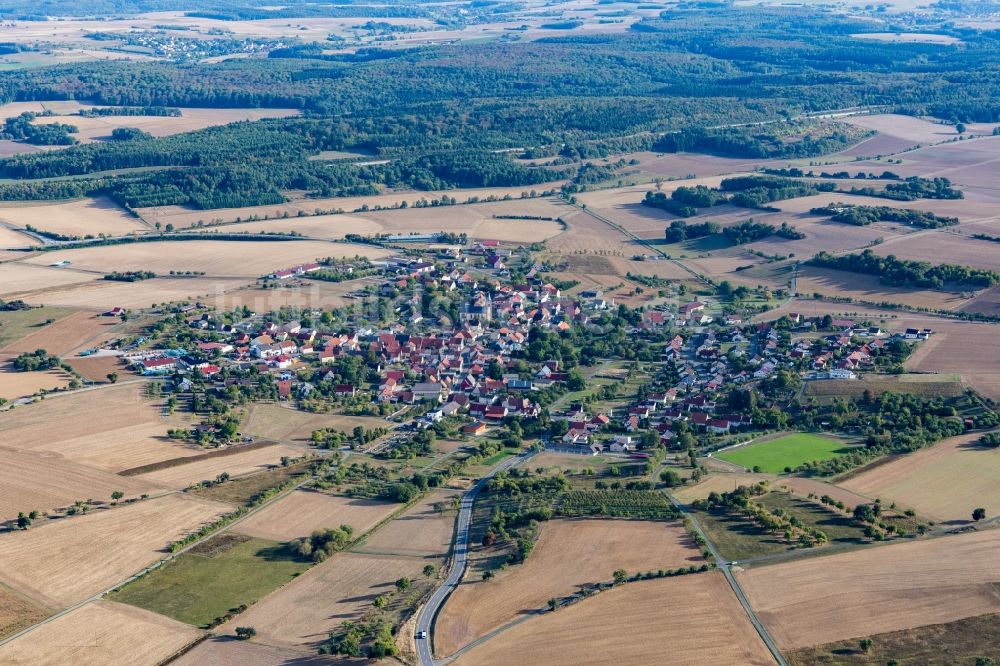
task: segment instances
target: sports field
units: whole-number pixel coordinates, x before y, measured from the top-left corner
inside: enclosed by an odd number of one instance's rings
[[[747,446],[733,449],[717,454],[717,458],[751,469],[759,467],[761,472],[774,473],[783,473],[787,467],[793,469],[806,462],[831,459],[850,450],[842,441],[817,435],[802,433],[796,433],[769,440],[751,444]]]

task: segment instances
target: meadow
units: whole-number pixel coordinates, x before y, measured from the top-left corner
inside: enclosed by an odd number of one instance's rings
[[[759,468],[764,472],[778,474],[785,472],[789,468],[793,469],[807,462],[830,459],[851,450],[842,441],[822,436],[803,433],[796,433],[758,442],[714,454],[718,458],[749,469]]]

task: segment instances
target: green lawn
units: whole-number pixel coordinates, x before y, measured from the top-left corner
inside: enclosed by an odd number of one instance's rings
[[[249,605],[308,569],[312,563],[293,558],[282,543],[232,534],[223,534],[195,548],[131,584],[112,596],[114,600],[147,609],[195,626],[206,627],[219,617],[244,604]]]
[[[787,467],[793,469],[806,462],[831,459],[851,450],[842,441],[817,435],[802,433],[788,435],[716,454],[717,458],[748,468],[758,467],[765,473],[783,473]]]

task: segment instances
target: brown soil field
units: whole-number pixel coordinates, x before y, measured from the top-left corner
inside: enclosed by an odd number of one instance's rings
[[[280,464],[281,457],[300,457],[308,452],[302,447],[278,444],[231,455],[219,456],[166,468],[134,477],[159,485],[176,489],[182,489],[205,480],[212,480],[225,471],[233,477],[264,470]]]
[[[995,174],[1000,137],[991,137],[977,139],[931,146],[907,153],[902,164],[890,165],[890,170],[902,176],[920,175],[926,177],[947,177],[959,186],[970,200],[997,202],[1000,198],[995,189]],[[883,162],[863,161],[851,164],[851,169],[880,170],[887,167]],[[942,127],[945,132],[950,128]]]
[[[62,288],[39,290],[17,295],[32,304],[69,306],[98,309],[102,311],[118,306],[128,309],[148,308],[156,304],[180,301],[200,301],[216,307],[225,302],[227,292],[239,289],[247,285],[248,278],[224,279],[207,277],[185,278],[172,278],[168,277],[131,283],[110,281],[96,279],[88,283]]]
[[[845,488],[872,497],[878,497],[915,510],[921,515],[941,521],[969,521],[973,508],[986,507],[988,518],[1000,514],[1000,488],[996,482],[1000,469],[1000,450],[978,446],[979,432],[951,438],[873,468],[840,484]]]
[[[394,581],[401,577],[419,578],[427,560],[420,558],[339,553],[309,570],[218,629],[219,633],[232,634],[236,626],[253,626],[257,632],[257,641],[280,646],[295,646],[316,645],[327,638],[329,632],[348,620],[355,619],[364,611],[370,609],[374,597],[394,589]]]
[[[940,216],[957,217],[960,221],[960,226],[951,228],[965,229],[967,224],[977,224],[994,218],[997,214],[995,204],[977,199],[935,200],[896,201],[877,197],[854,195],[841,192],[832,192],[774,202],[783,213],[803,215],[805,219],[823,219],[808,213],[813,208],[842,203],[865,206],[886,206],[931,212]],[[878,223],[872,226],[892,230],[897,233],[911,229],[900,224],[888,223]],[[834,223],[856,232],[871,227],[859,227],[838,223]],[[896,165],[883,165],[894,169]],[[870,182],[886,182],[884,181],[865,181]]]
[[[977,312],[992,316],[1000,316],[1000,285],[984,291],[961,307],[959,311],[966,312]]]
[[[84,378],[93,382],[108,382],[107,375],[111,373],[118,373],[121,377],[125,377],[129,371],[119,356],[110,356],[75,357],[65,359],[65,362]]]
[[[50,612],[23,596],[13,591],[0,586],[0,639],[7,637],[47,617]]]
[[[440,612],[436,622],[435,649],[440,656],[450,655],[474,640],[530,611],[545,607],[549,598],[574,594],[580,585],[611,581],[615,570],[621,568],[630,572],[654,570],[701,564],[704,558],[681,526],[654,522],[606,520],[554,520],[543,524],[537,544],[525,563],[500,572],[490,581],[467,579],[454,591]]]
[[[36,266],[20,261],[0,264],[0,298],[7,300],[14,300],[28,294],[40,292],[71,285],[77,285],[94,281],[98,276],[59,268],[48,267],[49,261],[45,261],[47,255],[35,255],[41,257],[35,261],[41,261],[44,266]]]
[[[71,377],[66,373],[60,370],[29,372],[18,372],[13,369],[10,363],[12,357],[8,355],[0,355],[0,398],[11,400],[32,396],[37,392],[43,390],[48,391],[67,387]]]
[[[5,346],[2,351],[17,354],[43,349],[54,355],[65,355],[84,347],[97,338],[113,334],[120,322],[118,318],[101,316],[95,312],[81,311],[60,319],[51,324],[34,330],[26,336]]]
[[[640,152],[627,155],[627,159],[635,158],[639,160],[641,170],[652,174],[684,180],[691,182],[687,177],[692,174],[702,178],[713,176],[727,175],[748,172],[766,166],[784,166],[785,163],[778,160],[768,160],[731,158],[689,153],[664,154],[649,152]],[[664,183],[665,188],[674,183]],[[678,185],[682,185],[686,182],[679,182]]]
[[[953,620],[997,611],[1000,607],[1000,593],[994,583],[1000,579],[1000,560],[996,556],[1000,530],[987,530],[951,536],[896,544],[779,564],[738,572],[737,577],[758,615],[782,649],[792,649]]]
[[[388,523],[353,550],[359,553],[399,555],[418,557],[440,558],[448,554],[452,541],[456,512],[450,509],[450,499],[459,495],[458,491],[440,490],[430,494],[398,517]],[[435,506],[440,504],[447,510],[438,512]]]
[[[39,241],[28,235],[14,230],[5,225],[0,224],[0,248],[22,248],[36,246],[40,245]]]
[[[215,636],[202,641],[198,645],[175,660],[170,662],[171,666],[274,666],[281,664],[300,666],[324,666],[332,663],[347,664],[351,661],[345,658],[322,657],[311,654],[239,640],[231,636]]]
[[[460,666],[483,664],[531,664],[539,666],[571,663],[580,665],[616,663],[653,666],[667,662],[697,666],[728,664],[744,666],[774,664],[773,659],[759,638],[721,573],[713,572],[674,578],[628,583],[552,613],[527,620],[469,651],[455,662]],[[615,620],[631,618],[627,628],[614,629]]]
[[[354,302],[345,295],[371,283],[368,279],[335,283],[307,279],[288,281],[273,289],[265,289],[249,286],[228,291],[214,297],[213,303],[216,308],[226,310],[246,306],[255,312],[265,312],[285,307],[327,309],[339,308]]]
[[[673,491],[674,496],[684,502],[690,502],[699,499],[706,499],[711,492],[729,492],[741,485],[750,485],[765,480],[773,481],[774,477],[770,475],[738,472],[725,472],[711,475],[696,484],[683,486]]]
[[[988,243],[942,231],[925,231],[891,239],[873,248],[874,252],[881,256],[893,255],[901,259],[929,262],[935,264],[947,263],[963,265],[989,270],[996,270],[1000,265],[1000,248],[994,243]]]
[[[86,391],[49,396],[45,400],[0,414],[0,436],[7,445],[15,444],[18,450],[53,455],[77,463],[114,472],[164,460],[202,453],[200,449],[168,440],[164,436],[167,429],[183,422],[162,419],[159,406],[142,397],[142,384],[123,384]],[[95,419],[94,414],[113,414],[115,418]]]
[[[71,261],[74,269],[98,272],[148,270],[166,277],[170,271],[204,271],[213,276],[224,277],[257,278],[269,272],[327,256],[350,257],[361,255],[373,258],[388,256],[388,252],[368,246],[310,241],[168,241],[93,247],[54,251],[24,261],[32,264],[46,266],[57,261]]]
[[[78,127],[78,133],[74,135],[82,144],[108,139],[115,128],[124,127],[138,128],[155,136],[167,136],[240,121],[253,121],[269,118],[280,118],[299,115],[299,111],[292,109],[234,109],[182,108],[180,117],[160,116],[118,116],[84,117],[75,115],[42,117],[35,120],[35,124],[64,123]]]
[[[15,204],[5,204],[0,207],[0,221],[22,228],[29,225],[42,231],[72,236],[98,235],[102,233],[116,236],[128,234],[132,232],[143,232],[152,230],[106,198],[87,198],[64,202],[35,202]]]
[[[4,490],[0,495],[0,521],[15,518],[19,512],[32,510],[47,511],[71,505],[76,501],[90,499],[110,501],[112,492],[120,490],[126,493],[126,497],[136,497],[141,494],[154,492],[156,488],[140,480],[121,477],[106,471],[70,463],[56,456],[42,452],[27,452],[1,447],[0,452],[0,485]]]
[[[295,442],[310,442],[312,431],[323,428],[333,428],[348,432],[360,424],[367,429],[391,426],[389,422],[376,417],[337,415],[333,414],[314,414],[280,406],[276,404],[255,404],[249,409],[247,418],[242,427],[244,432],[268,439]]]
[[[0,535],[0,580],[14,589],[53,607],[66,607],[113,585],[162,557],[167,545],[229,509],[226,505],[174,495],[169,495],[105,510],[95,510],[86,515],[60,519],[23,532],[16,532]]]
[[[297,490],[286,497],[270,505],[241,523],[237,529],[247,535],[278,541],[287,541],[311,534],[316,529],[339,527],[343,523],[354,527],[354,534],[359,537],[401,506],[390,502],[330,495],[315,491]]]
[[[875,130],[881,134],[904,140],[912,147],[919,144],[926,145],[951,140],[957,135],[953,126],[938,124],[925,119],[909,116],[894,114],[879,114],[877,115],[861,115],[842,118],[843,122],[859,127]],[[887,165],[887,169],[895,171],[892,165]],[[872,155],[872,152],[862,153]]]
[[[798,293],[810,295],[817,293],[834,297],[847,297],[872,302],[891,302],[914,307],[921,307],[942,310],[954,310],[963,306],[969,300],[960,293],[930,290],[907,289],[883,285],[877,276],[872,276],[811,266],[803,266],[799,268],[796,288]]]
[[[865,227],[858,227],[835,222],[824,218],[808,215],[800,216],[790,219],[786,215],[778,214],[793,227],[807,236],[803,239],[791,240],[774,236],[747,244],[745,249],[758,251],[770,255],[793,255],[800,259],[808,259],[822,250],[833,252],[851,250],[859,251],[878,238],[893,239],[899,235],[900,229],[878,224]]]
[[[339,209],[351,214],[366,205],[371,209],[376,207],[389,208],[400,205],[404,201],[412,204],[422,198],[429,200],[446,195],[463,203],[474,196],[483,199],[492,196],[501,198],[508,195],[520,199],[522,192],[553,190],[558,190],[564,181],[555,181],[533,187],[526,187],[458,189],[432,192],[422,191],[406,191],[365,196],[312,199],[305,198],[278,205],[222,209],[207,211],[192,210],[177,206],[169,206],[141,209],[137,211],[142,219],[151,224],[159,221],[163,226],[170,222],[178,229],[192,226],[201,221],[207,223],[214,221],[233,222],[238,219],[246,220],[254,216],[280,218],[287,212],[290,217],[295,217],[301,212],[309,216],[317,210],[330,210]],[[441,209],[427,209],[433,212]]]
[[[131,666],[160,664],[199,638],[202,632],[194,628],[146,610],[102,600],[89,603],[0,647],[0,662],[14,666],[58,666],[71,663],[75,666]]]

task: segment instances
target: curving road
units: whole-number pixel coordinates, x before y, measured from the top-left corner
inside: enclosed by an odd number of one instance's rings
[[[435,666],[432,651],[432,628],[438,612],[451,592],[457,587],[465,572],[467,561],[469,531],[475,498],[490,479],[495,475],[527,460],[536,453],[532,450],[506,460],[480,479],[463,495],[456,524],[456,536],[451,568],[443,585],[437,589],[420,612],[415,629],[417,633],[426,631],[427,639],[417,639],[417,652],[420,666]]]

